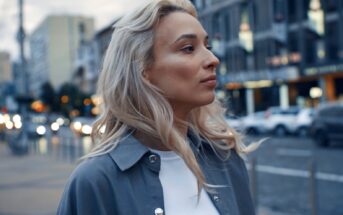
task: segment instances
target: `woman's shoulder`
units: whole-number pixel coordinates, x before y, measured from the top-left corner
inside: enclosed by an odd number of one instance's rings
[[[107,154],[105,154],[86,159],[81,162],[74,170],[67,182],[60,203],[57,214],[104,214],[98,211],[103,211],[103,206],[106,202],[105,200],[111,197],[114,185],[111,179],[116,172],[115,167]]]
[[[88,158],[84,160],[80,163],[77,166],[74,170],[70,177],[70,181],[73,181],[79,183],[96,183],[106,179],[107,178],[114,173],[116,168],[114,164],[108,155],[109,154],[102,154],[104,155],[100,155]]]

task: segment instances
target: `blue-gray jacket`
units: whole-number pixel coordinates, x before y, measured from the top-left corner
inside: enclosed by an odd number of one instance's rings
[[[109,153],[83,161],[74,171],[67,184],[60,203],[57,214],[60,215],[154,215],[157,208],[164,210],[164,204],[162,187],[159,179],[160,161],[159,156],[153,153],[130,134],[113,150]],[[223,161],[217,157],[208,143],[202,140],[189,131],[189,137],[191,145],[206,178],[206,182],[213,185],[228,185],[214,188],[215,192],[208,193],[213,203],[221,215],[254,215],[255,213],[249,189],[248,176],[246,168],[243,161],[233,149],[231,153],[229,160]]]

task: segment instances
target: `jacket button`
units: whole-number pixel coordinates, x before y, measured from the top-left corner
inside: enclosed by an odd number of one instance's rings
[[[155,211],[155,215],[163,215],[164,213],[163,209],[159,208],[156,208]]]
[[[220,201],[220,197],[218,195],[214,195],[213,198],[213,199],[215,202],[219,202]]]
[[[150,163],[154,163],[158,160],[158,156],[154,154],[151,154],[149,157],[149,161]]]

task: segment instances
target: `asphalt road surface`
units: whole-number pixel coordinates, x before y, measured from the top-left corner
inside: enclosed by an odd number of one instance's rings
[[[260,148],[248,156],[248,165],[251,172],[252,166],[252,160],[256,158],[256,164],[255,171],[256,179],[252,178],[252,182],[255,186],[256,193],[255,198],[259,205],[266,207],[285,214],[314,214],[315,210],[319,215],[343,215],[343,143],[336,143],[332,146],[328,148],[317,147],[311,139],[291,137],[286,138],[270,138],[263,143]],[[261,136],[256,138],[249,138],[248,142],[260,140]],[[311,171],[313,176],[311,181]]]

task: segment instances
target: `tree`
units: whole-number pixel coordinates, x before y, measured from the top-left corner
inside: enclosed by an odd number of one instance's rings
[[[55,112],[55,111],[59,111],[59,104],[56,97],[56,93],[53,87],[50,82],[44,82],[41,87],[41,91],[40,98],[43,103],[47,106],[48,106],[50,111]]]
[[[67,116],[68,116],[71,111],[74,110],[78,110],[78,111],[80,115],[84,115],[85,110],[84,99],[91,97],[88,94],[88,96],[84,93],[75,85],[71,83],[64,83],[61,87],[58,96],[61,105],[61,109],[63,113]]]

